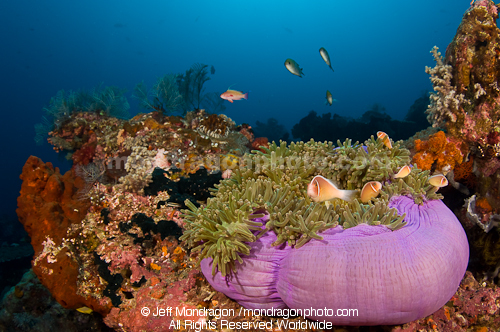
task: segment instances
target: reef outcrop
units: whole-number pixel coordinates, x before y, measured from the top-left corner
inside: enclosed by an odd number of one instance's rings
[[[500,51],[500,30],[497,25],[498,16],[498,5],[490,0],[471,1],[471,6],[464,14],[455,36],[447,48],[444,58],[435,46],[431,51],[436,62],[436,66],[432,68],[427,67],[426,71],[431,77],[435,92],[431,94],[431,103],[428,110],[428,118],[434,127],[443,128],[446,132],[446,138],[460,149],[464,158],[462,162],[447,162],[448,169],[454,171],[447,176],[454,181],[453,185],[459,192],[455,197],[456,214],[465,226],[471,241],[473,255],[481,258],[473,260],[482,262],[475,267],[492,276],[496,276],[500,270],[500,256],[494,248],[498,238],[500,214],[500,65],[498,58]],[[450,159],[451,154],[447,153],[445,158]],[[427,160],[419,159],[424,165]],[[497,234],[483,234],[493,231]],[[424,158],[430,158],[428,152]]]
[[[85,216],[89,207],[88,202],[77,199],[77,191],[84,185],[82,179],[76,178],[73,172],[69,170],[65,175],[61,175],[58,168],[54,168],[51,163],[43,163],[38,157],[30,156],[24,166],[21,176],[23,183],[18,201],[17,213],[20,221],[30,236],[35,253],[35,257],[52,257],[48,259],[39,259],[32,262],[33,270],[43,285],[47,287],[56,300],[66,308],[77,308],[85,306],[104,314],[108,312],[110,307],[106,302],[102,303],[93,298],[86,298],[81,295],[77,294],[79,269],[79,265],[69,256],[67,248],[56,252],[49,252],[54,243],[61,243],[66,236],[68,228],[72,225],[80,223]]]

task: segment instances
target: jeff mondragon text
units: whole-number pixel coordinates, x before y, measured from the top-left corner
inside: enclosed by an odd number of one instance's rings
[[[178,320],[172,320],[169,326],[172,329],[187,329],[196,332],[203,330],[228,329],[233,330],[272,330],[274,326],[283,329],[299,330],[310,329],[318,330],[321,329],[333,329],[333,322],[319,321],[290,321],[286,319],[274,319],[265,322],[261,321],[241,321],[235,322],[222,319],[216,322],[214,321],[196,321],[186,320],[182,321]]]
[[[356,317],[358,316],[358,309],[330,309],[326,308],[320,309],[313,308],[299,309],[277,309],[273,308],[269,309],[248,309],[240,307],[239,311],[236,312],[235,309],[212,309],[203,308],[197,309],[186,308],[184,307],[179,308],[175,307],[175,316],[179,317],[191,317],[195,316],[200,317],[212,317],[219,319],[226,317],[243,316],[262,316],[281,317],[287,319],[291,317],[296,317],[300,316],[304,318],[311,317],[351,316]],[[154,316],[172,315],[172,308],[169,307],[167,310],[160,308],[156,308],[156,312],[152,312]]]

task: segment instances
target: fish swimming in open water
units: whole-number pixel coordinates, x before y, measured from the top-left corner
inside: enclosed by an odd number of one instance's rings
[[[321,47],[319,50],[321,56],[325,62],[330,68],[333,72],[334,71],[332,67],[331,66],[331,61],[328,53],[325,48]]]
[[[227,100],[232,103],[233,103],[234,100],[248,99],[248,92],[246,93],[240,92],[242,91],[232,90],[228,89],[228,90],[220,95],[221,98]]]
[[[329,104],[327,105],[332,106],[333,102],[333,98],[331,93],[327,89],[326,94],[326,104]]]
[[[285,66],[288,70],[291,73],[297,76],[302,77],[302,75],[304,75],[301,68],[299,66],[293,59],[288,58],[285,62]]]

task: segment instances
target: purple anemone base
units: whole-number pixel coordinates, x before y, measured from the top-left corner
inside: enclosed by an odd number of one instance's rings
[[[344,230],[339,226],[321,233],[323,240],[312,240],[299,249],[293,249],[288,246],[271,247],[277,236],[271,231],[252,244],[250,255],[243,257],[243,264],[237,264],[237,272],[225,278],[218,272],[212,277],[212,260],[208,258],[201,261],[202,272],[214,288],[249,309],[291,308],[296,309],[333,309],[334,314],[339,309],[357,309],[357,316],[308,316],[312,320],[329,321],[337,325],[382,325],[403,324],[430,315],[444,305],[455,293],[466,270],[469,254],[468,242],[463,228],[453,213],[439,200],[428,201],[422,205],[416,205],[410,197],[399,196],[392,199],[388,206],[397,208],[400,214],[406,213],[407,225],[396,231],[391,231],[384,226],[361,225]]]

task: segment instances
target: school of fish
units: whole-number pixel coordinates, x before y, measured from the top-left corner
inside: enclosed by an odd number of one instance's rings
[[[290,58],[287,58],[284,63],[286,68],[290,73],[299,77],[301,77],[304,75],[303,70],[296,61]],[[324,61],[332,71],[334,71],[331,64],[331,60],[329,55],[327,51],[323,46],[319,50],[320,55]],[[332,96],[331,92],[328,89],[326,92],[326,100],[325,104],[331,106],[332,106],[334,100],[335,101],[336,101]]]

